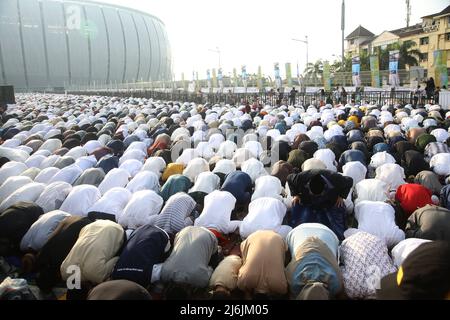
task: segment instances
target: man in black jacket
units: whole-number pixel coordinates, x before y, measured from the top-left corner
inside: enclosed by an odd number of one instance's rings
[[[346,229],[346,214],[344,200],[348,195],[353,184],[353,179],[329,170],[315,169],[296,174],[291,174],[288,178],[289,187],[293,198],[293,206],[291,212],[291,217],[289,224],[292,228],[304,223],[320,223],[326,225],[337,235],[340,240],[345,239],[343,234]]]

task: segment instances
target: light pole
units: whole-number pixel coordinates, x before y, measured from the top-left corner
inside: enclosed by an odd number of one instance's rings
[[[306,44],[306,66],[307,66],[309,61],[308,58],[308,44],[309,44],[308,40],[308,36],[306,34],[305,39],[306,40],[302,40],[293,38],[290,40],[294,41],[301,42]]]
[[[216,47],[215,51],[214,49],[209,49],[208,51],[214,52],[218,54],[219,62],[219,68],[221,68],[221,52],[219,48],[220,47]]]

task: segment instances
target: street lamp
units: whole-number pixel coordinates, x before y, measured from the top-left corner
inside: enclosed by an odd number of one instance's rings
[[[214,49],[211,49],[207,50],[218,54],[219,62],[219,70],[221,67],[221,52],[219,48],[220,47],[216,47],[215,51]]]
[[[302,40],[293,38],[290,40],[294,41],[301,42],[306,44],[306,66],[307,66],[309,61],[308,58],[308,44],[309,44],[308,40],[308,36],[306,34],[305,39],[306,40]]]

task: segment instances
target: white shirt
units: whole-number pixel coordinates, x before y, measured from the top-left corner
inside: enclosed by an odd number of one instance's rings
[[[211,135],[208,142],[209,142],[210,147],[216,150],[219,148],[221,143],[225,141],[225,139],[223,135],[219,133],[216,133]]]
[[[120,215],[132,196],[131,192],[124,188],[116,187],[118,188],[113,188],[106,192],[87,212],[99,212],[104,213],[111,214],[115,216]]]
[[[242,172],[244,172],[248,174],[251,178],[253,183],[260,177],[267,174],[267,172],[265,171],[263,163],[258,160],[254,158],[252,158],[242,163],[241,168]]]
[[[208,160],[214,156],[214,152],[212,148],[210,146],[208,142],[206,142],[202,141],[204,142],[199,142],[195,150],[197,156]]]
[[[89,210],[101,197],[100,191],[94,186],[90,185],[80,185],[73,188],[61,206],[60,210],[67,212],[73,215],[86,216],[89,212]]]
[[[134,177],[141,169],[143,165],[141,161],[134,159],[129,159],[122,163],[119,167],[120,169],[124,169],[128,172],[131,177]]]
[[[258,158],[263,151],[263,149],[261,143],[257,141],[249,141],[244,144],[244,148],[249,150],[252,153],[253,157]]]
[[[264,198],[259,198],[251,202],[249,206],[249,212],[240,225],[240,234],[242,238],[246,238],[253,233],[260,230],[272,230],[280,234],[284,239],[292,229],[291,227],[281,225],[286,212],[286,206],[279,200],[273,198],[263,197]]]
[[[217,153],[218,156],[225,159],[232,159],[234,154],[237,149],[237,144],[232,141],[231,141],[228,140],[221,143],[219,149]]]
[[[395,211],[393,207],[385,202],[373,201],[360,201],[355,206],[355,217],[358,222],[358,229],[374,235],[382,239],[388,247],[393,247],[399,242],[405,239],[405,234],[395,223]]]
[[[80,146],[76,146],[68,151],[65,155],[66,156],[68,156],[74,158],[75,160],[79,158],[87,155],[86,150],[86,149]]]
[[[387,152],[385,151],[381,152],[379,152],[375,154],[371,157],[371,160],[369,166],[373,168],[377,168],[383,165],[384,164],[388,164],[388,163],[392,164],[396,163],[396,161],[394,157]]]
[[[61,181],[66,182],[70,184],[73,184],[76,180],[83,172],[83,170],[79,167],[75,164],[65,167],[58,172],[50,179],[49,183],[52,183],[57,181]]]
[[[361,181],[355,186],[356,196],[355,203],[362,201],[379,201],[383,202],[389,200],[389,192],[387,184],[381,180],[377,179],[366,179]]]
[[[46,186],[45,188],[36,201],[36,204],[40,206],[43,209],[44,213],[59,209],[62,204],[72,189],[71,185],[65,182],[55,182]]]
[[[450,153],[440,153],[433,156],[430,161],[430,166],[437,175],[444,176],[450,175]]]
[[[283,199],[281,195],[282,191],[281,181],[276,177],[268,175],[257,178],[255,182],[255,190],[252,196],[251,201],[253,201],[259,198],[265,197],[269,197],[277,199],[282,201]]]
[[[403,240],[400,242],[392,249],[391,254],[393,258],[394,262],[394,263],[397,267],[401,267],[400,266],[403,262],[409,255],[412,252],[418,247],[424,243],[431,242],[431,240],[422,239],[414,238],[410,238]]]
[[[208,193],[208,194],[214,191],[215,190],[219,189],[220,185],[220,178],[215,174],[211,172],[207,171],[208,172],[203,172],[199,174],[195,180],[195,184],[194,185],[189,191],[190,192],[201,192]]]
[[[90,154],[95,150],[103,146],[102,145],[98,140],[90,140],[83,146],[85,150],[86,150],[88,154]]]
[[[124,227],[127,227],[131,229],[135,229],[143,225],[150,224],[153,220],[153,219],[160,211],[164,202],[161,196],[160,196],[155,192],[151,190],[142,190],[134,193],[131,197],[124,209],[116,217],[116,221]]]
[[[31,178],[23,176],[12,176],[7,179],[0,187],[0,203],[10,195],[23,186],[33,182]],[[35,181],[38,182],[40,181]]]
[[[347,162],[342,168],[344,177],[345,176],[352,177],[353,181],[353,186],[354,186],[361,181],[365,179],[367,171],[367,169],[361,162],[357,161]]]
[[[156,192],[159,192],[160,187],[159,182],[159,178],[154,172],[148,171],[141,171],[126,185],[126,189],[132,193],[134,193],[141,190],[152,190]]]
[[[213,170],[214,173],[220,173],[227,174],[236,171],[236,165],[234,161],[226,159],[222,159],[217,162]]]
[[[133,159],[135,159],[141,162],[145,162],[144,161],[148,154],[139,149],[130,149],[132,150],[127,149],[127,150],[121,157],[119,161],[119,166],[123,164],[126,160]]]
[[[145,163],[141,169],[143,171],[150,171],[154,173],[160,178],[166,166],[166,164],[165,160],[161,157],[151,157],[147,159]]]
[[[321,149],[319,150],[318,150],[314,153],[313,158],[320,160],[326,165],[327,169],[332,171],[337,172],[335,157],[335,155],[333,151],[329,149]]]
[[[226,191],[220,191],[216,190],[205,197],[203,210],[201,214],[195,221],[194,225],[197,226],[215,229],[224,234],[228,234],[234,232],[238,228],[242,221],[230,221],[231,213],[235,206],[236,200],[232,194]]]
[[[9,177],[20,175],[23,172],[29,168],[24,163],[13,161],[11,161],[7,163],[3,165],[3,166],[0,170],[0,184],[4,183]]]
[[[384,164],[376,169],[376,178],[385,182],[388,186],[389,190],[395,190],[401,185],[406,183],[404,179],[405,179],[405,174],[403,168],[397,164]]]
[[[316,169],[327,169],[327,168],[324,162],[320,160],[312,158],[308,159],[301,165],[302,171],[306,171]]]
[[[6,198],[0,205],[0,212],[15,204],[22,201],[29,202],[35,202],[43,191],[45,187],[44,184],[32,182],[32,183],[27,184],[18,189],[13,191],[13,193]]]
[[[181,155],[177,158],[175,162],[181,164],[182,164],[185,166],[187,166],[190,161],[196,158],[196,153],[195,149],[189,148],[185,149],[184,149]]]
[[[103,180],[98,187],[99,191],[103,194],[104,194],[109,190],[115,187],[125,187],[129,181],[130,175],[126,170],[118,168],[114,168],[108,172]]]
[[[77,159],[76,160],[74,164],[79,167],[84,171],[88,169],[93,168],[97,163],[96,157],[93,155],[91,156],[84,156]]]
[[[186,168],[184,169],[183,174],[191,180],[191,182],[194,182],[196,178],[200,173],[204,172],[209,171],[209,165],[207,161],[205,159],[201,158],[197,158],[190,160]]]

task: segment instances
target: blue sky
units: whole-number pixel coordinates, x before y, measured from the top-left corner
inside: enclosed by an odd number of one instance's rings
[[[180,79],[182,71],[189,80],[193,70],[199,71],[200,77],[206,77],[206,68],[218,68],[218,54],[208,50],[219,47],[221,54],[221,63],[225,74],[232,72],[233,67],[240,69],[241,65],[246,64],[248,73],[256,73],[260,64],[264,73],[273,76],[273,62],[279,62],[284,75],[284,63],[291,62],[293,66],[293,75],[296,75],[295,66],[298,62],[302,72],[306,61],[306,49],[304,44],[292,41],[292,38],[304,39],[307,34],[309,38],[309,62],[320,58],[334,60],[333,55],[341,55],[340,9],[342,0],[279,0],[273,1],[259,0],[96,0],[131,7],[156,15],[165,23],[171,44],[173,55],[173,65],[176,78]],[[360,24],[376,34],[406,26],[406,7],[405,0],[346,0],[346,36]],[[449,4],[448,0],[411,0],[412,12],[411,23],[417,23],[421,21],[420,17],[441,11]]]

